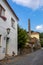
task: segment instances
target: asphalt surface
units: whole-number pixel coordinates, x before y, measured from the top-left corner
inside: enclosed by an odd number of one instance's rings
[[[9,62],[2,63],[2,64],[0,62],[0,65],[39,65],[43,65],[43,49],[41,49],[37,51],[30,54],[25,55],[14,58],[11,60],[9,60]]]

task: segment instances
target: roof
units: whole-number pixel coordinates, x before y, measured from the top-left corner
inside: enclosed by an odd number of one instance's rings
[[[31,32],[31,34],[39,34],[39,32]],[[27,33],[29,33],[28,31]]]
[[[7,1],[8,0],[4,0],[7,4],[13,13],[17,19],[18,21],[19,19],[11,7]]]
[[[34,33],[30,33],[33,34],[40,34],[37,32],[32,32]]]

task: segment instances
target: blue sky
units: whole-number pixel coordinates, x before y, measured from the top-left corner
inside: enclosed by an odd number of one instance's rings
[[[21,27],[27,30],[28,30],[28,19],[30,19],[31,26],[31,30],[42,32],[43,32],[43,0],[22,0],[24,1],[20,0],[8,0],[9,3],[12,8],[18,17],[19,18],[19,22],[18,22],[20,26]]]

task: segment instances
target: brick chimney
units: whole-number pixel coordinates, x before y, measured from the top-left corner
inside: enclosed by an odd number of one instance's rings
[[[28,19],[28,27],[29,37],[31,37],[31,30],[30,23],[30,19]]]

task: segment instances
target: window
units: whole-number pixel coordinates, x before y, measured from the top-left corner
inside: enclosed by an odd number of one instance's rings
[[[0,36],[0,48],[1,46],[1,34]]]
[[[11,17],[11,28],[12,26],[15,30],[15,22]]]
[[[5,14],[5,10],[0,4],[0,16],[4,16]]]

